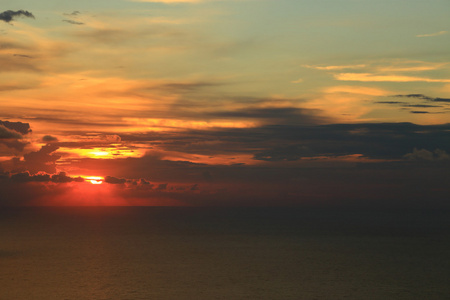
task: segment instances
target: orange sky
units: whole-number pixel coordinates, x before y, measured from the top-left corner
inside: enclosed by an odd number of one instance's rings
[[[450,72],[448,7],[442,1],[430,6],[422,1],[398,2],[349,1],[319,3],[315,1],[207,1],[133,1],[119,0],[69,3],[47,0],[41,1],[18,0],[6,3],[0,16],[0,185],[6,192],[0,205],[293,205],[309,203],[372,203],[376,198],[403,201],[422,197],[441,204],[446,193],[450,150]],[[102,176],[101,184],[92,184],[88,176]]]

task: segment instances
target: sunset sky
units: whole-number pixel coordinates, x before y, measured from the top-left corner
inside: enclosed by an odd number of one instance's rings
[[[448,0],[170,0],[92,0],[65,1],[2,0],[0,11],[0,206],[19,205],[239,205],[246,206],[275,205],[448,206],[450,190],[450,4]]]

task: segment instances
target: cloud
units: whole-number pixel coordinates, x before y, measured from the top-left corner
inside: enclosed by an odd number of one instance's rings
[[[31,130],[28,123],[17,122],[1,121],[0,119],[0,146],[6,146],[6,152],[0,151],[0,157],[7,153],[7,156],[11,154],[9,149],[13,149],[16,151],[23,151],[24,147],[29,143],[22,140],[24,135],[28,134]]]
[[[56,161],[62,157],[56,154],[51,154],[59,148],[59,147],[53,144],[49,144],[44,146],[38,151],[28,153],[24,155],[24,161],[19,163],[19,167],[21,164],[23,169],[24,168],[32,174],[35,174],[42,171],[48,173],[52,174],[56,172]]]
[[[58,140],[57,138],[50,135],[45,135],[44,137],[43,135],[42,141],[48,143],[53,142],[57,142]]]
[[[61,183],[78,182],[82,182],[85,180],[81,177],[73,177],[67,176],[65,172],[61,172],[58,174],[52,175],[51,177],[51,181],[57,183]]]
[[[306,146],[302,145],[290,145],[288,146],[279,146],[272,149],[267,150],[259,152],[254,155],[254,160],[273,161],[295,161],[300,159],[303,157],[309,157],[317,155]]]
[[[50,175],[46,174],[42,174],[30,175],[30,173],[28,172],[24,172],[20,173],[12,174],[10,178],[12,182],[47,182],[51,180],[51,179]]]
[[[437,98],[427,96],[422,94],[408,94],[404,95],[394,95],[394,97],[413,98],[420,99],[428,101],[435,102],[450,103],[450,98],[441,98],[435,97]]]
[[[64,15],[71,16],[76,16],[82,13],[79,11],[74,11],[71,13],[64,13]]]
[[[61,21],[65,22],[75,25],[84,25],[85,23],[77,21],[66,19],[65,19]]]
[[[0,14],[0,20],[1,20],[8,23],[10,22],[17,17],[22,17],[35,18],[33,14],[30,12],[23,10],[14,11],[10,10],[8,10],[1,13]]]
[[[73,177],[67,176],[65,172],[61,172],[58,174],[52,175],[44,173],[31,174],[27,171],[21,172],[10,175],[9,179],[13,182],[18,182],[22,183],[31,182],[48,182],[61,183],[78,182],[82,182],[85,180],[80,177]]]
[[[289,107],[268,107],[258,108],[260,107],[248,108],[231,111],[222,111],[212,112],[206,115],[214,117],[238,119],[243,119],[247,120],[252,119],[259,120],[266,123],[275,124],[323,124],[331,121],[331,119],[320,115],[321,111],[316,109],[307,109],[287,106]]]
[[[34,58],[32,56],[21,54],[13,54],[13,56],[25,58]]]
[[[23,135],[25,135],[31,132],[30,126],[29,123],[16,122],[2,121],[0,119],[0,126],[3,126],[11,130],[13,130]]]
[[[0,139],[22,139],[22,135],[18,132],[10,129],[4,126],[5,125],[0,125]]]
[[[435,161],[450,160],[450,156],[449,155],[446,151],[440,149],[436,149],[434,152],[424,149],[420,149],[414,148],[412,153],[409,153],[404,156],[405,159],[417,161]]]
[[[168,183],[163,183],[165,184],[159,184],[157,188],[155,189],[158,191],[166,190],[168,185]]]
[[[412,111],[409,113],[416,114],[428,114],[431,112],[425,111]]]
[[[432,37],[437,36],[444,35],[448,33],[447,31],[441,31],[437,32],[428,34],[423,34],[417,35],[415,36],[420,38],[423,37]]]
[[[138,2],[157,3],[164,3],[168,4],[185,3],[199,3],[207,1],[209,0],[128,0],[132,2]],[[208,1],[212,1],[210,0]]]
[[[329,87],[325,89],[326,94],[327,93],[341,93],[358,94],[372,96],[383,96],[388,95],[388,91],[378,88],[367,87],[355,86],[332,86],[334,87]]]
[[[106,183],[115,184],[124,184],[126,181],[126,179],[122,178],[118,178],[110,176],[106,176],[104,179],[104,180]]]
[[[369,73],[340,73],[334,75],[334,79],[342,81],[349,81],[372,82],[427,82],[446,83],[450,82],[450,79],[435,79],[423,77],[408,76],[398,75],[380,75]]]
[[[303,67],[319,70],[326,70],[330,71],[334,70],[353,69],[357,69],[364,68],[367,66],[364,64],[359,64],[355,65],[337,65],[323,66],[305,65]]]

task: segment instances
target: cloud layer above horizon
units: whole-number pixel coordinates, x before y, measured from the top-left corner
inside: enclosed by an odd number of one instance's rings
[[[447,205],[450,156],[450,62],[448,32],[450,22],[445,13],[446,4],[439,2],[432,7],[416,0],[408,2],[408,10],[404,10],[403,3],[359,1],[324,2],[310,1],[124,1],[64,3],[48,0],[39,3],[21,0],[5,6],[0,14],[0,152],[0,185],[6,193],[0,201],[0,205],[378,205]],[[100,185],[90,184],[89,176],[102,178]]]

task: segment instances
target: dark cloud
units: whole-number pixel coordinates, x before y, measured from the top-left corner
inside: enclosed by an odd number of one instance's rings
[[[66,19],[65,19],[61,21],[65,22],[75,25],[84,25],[84,23],[82,22],[72,20]]]
[[[25,172],[21,172],[13,174],[3,179],[8,179],[14,182],[24,183],[29,182],[48,182],[61,183],[78,182],[82,182],[85,180],[80,177],[73,177],[67,176],[65,172],[61,172],[58,174],[51,175],[45,173],[31,174],[27,171]]]
[[[293,107],[285,107],[281,108],[275,107],[269,108],[247,108],[242,110],[232,111],[224,111],[211,113],[208,115],[215,117],[227,118],[242,119],[269,120],[270,123],[283,124],[312,125],[330,123],[330,119],[319,115],[320,111],[311,109],[304,109]]]
[[[112,184],[124,184],[127,180],[123,178],[118,178],[110,176],[106,176],[104,179],[104,182]]]
[[[12,130],[2,125],[0,125],[0,139],[21,139],[22,137],[22,135],[18,132],[14,130]]]
[[[212,156],[220,154],[245,154],[254,155],[255,160],[276,161],[291,161],[306,157],[328,156],[332,157],[359,154],[371,159],[400,159],[414,147],[450,150],[450,124],[438,125],[418,125],[410,123],[362,123],[357,124],[301,125],[269,125],[253,128],[220,129],[206,130],[189,130],[172,134],[153,132],[142,134],[125,134],[121,136],[123,141],[129,143],[156,143],[160,149],[185,153],[208,155]]]
[[[377,101],[374,103],[385,104],[394,104],[392,105],[401,104],[405,104],[405,102],[395,101]]]
[[[26,134],[31,131],[29,128],[29,124],[26,123],[16,122],[0,121],[0,145],[4,145],[8,148],[13,149],[17,151],[23,151],[24,147],[29,143],[27,142],[21,141],[23,134]]]
[[[168,185],[168,183],[163,183],[165,184],[159,184],[157,188],[155,189],[158,191],[166,190]]]
[[[450,160],[450,156],[449,155],[446,151],[439,149],[433,150],[435,151],[431,151],[424,149],[420,149],[414,148],[412,153],[407,153],[404,157],[409,160],[420,161],[437,161]]]
[[[67,176],[65,172],[61,172],[58,174],[52,175],[51,177],[51,181],[57,183],[61,183],[78,182],[83,182],[84,180],[83,178],[79,177],[73,177]]]
[[[409,113],[416,114],[428,114],[431,112],[425,111],[412,111]]]
[[[443,107],[441,106],[436,105],[420,104],[407,104],[409,105],[405,105],[405,107],[409,107],[422,108],[430,108]]]
[[[0,119],[0,126],[3,126],[11,130],[13,130],[24,135],[30,133],[31,131],[29,123],[16,122],[2,121]]]
[[[10,22],[17,17],[22,17],[35,18],[33,14],[30,12],[23,10],[14,11],[10,10],[8,10],[1,13],[0,14],[0,20],[1,20],[8,23]]]
[[[47,182],[51,180],[51,179],[50,175],[46,174],[42,174],[30,175],[30,173],[28,172],[21,172],[23,173],[19,173],[13,174],[11,175],[10,179],[15,182]]]
[[[62,157],[56,154],[53,154],[59,147],[53,144],[48,144],[43,146],[39,151],[31,152],[24,155],[24,162],[19,162],[17,167],[21,167],[28,171],[32,174],[35,174],[39,172],[43,172],[52,174],[56,172],[56,161]]]
[[[450,98],[435,98],[431,97],[421,94],[408,94],[406,95],[396,95],[393,97],[400,97],[413,98],[420,99],[433,102],[443,102],[450,103]]]
[[[43,135],[42,141],[48,143],[53,142],[57,142],[58,140],[57,138],[50,135],[45,135],[44,137]]]

